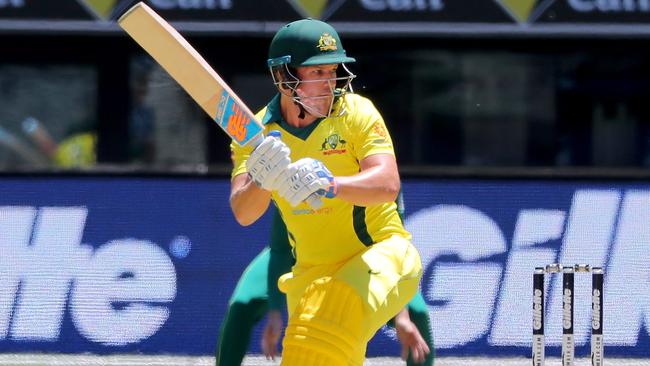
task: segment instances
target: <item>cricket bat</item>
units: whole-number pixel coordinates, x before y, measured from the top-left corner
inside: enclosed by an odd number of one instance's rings
[[[155,60],[166,70],[169,74],[233,140],[241,145],[250,144],[255,147],[263,140],[264,127],[254,116],[250,110],[192,46],[169,24],[153,10],[143,2],[139,2],[118,19],[118,24]]]
[[[155,60],[166,70],[169,74],[234,141],[240,145],[258,146],[263,140],[264,126],[258,121],[250,110],[203,58],[175,29],[146,4],[139,2],[118,19],[118,24]],[[306,200],[313,208],[318,208],[323,204],[315,193]]]

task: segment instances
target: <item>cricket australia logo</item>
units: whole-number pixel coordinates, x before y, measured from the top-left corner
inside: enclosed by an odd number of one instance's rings
[[[333,51],[337,50],[336,40],[333,36],[328,33],[323,33],[320,38],[319,41],[318,48],[322,51]]]
[[[347,151],[346,146],[347,142],[343,139],[337,134],[332,134],[325,139],[321,146],[320,152],[321,150],[324,155],[339,154],[343,154]]]

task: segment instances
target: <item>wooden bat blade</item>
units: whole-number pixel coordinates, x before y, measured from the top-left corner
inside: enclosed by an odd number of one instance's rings
[[[241,145],[251,142],[255,146],[260,142],[264,126],[254,118],[254,114],[250,110],[192,46],[169,24],[146,4],[140,2],[127,11],[117,22],[153,59],[155,59],[169,74],[231,138]]]

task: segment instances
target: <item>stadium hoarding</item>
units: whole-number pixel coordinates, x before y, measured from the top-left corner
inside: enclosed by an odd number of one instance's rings
[[[0,352],[119,353],[213,355],[219,326],[239,274],[268,241],[269,217],[246,229],[235,223],[227,203],[228,180],[214,178],[4,177],[0,184],[0,339]],[[421,288],[429,308],[438,355],[526,355],[530,354],[532,268],[552,262],[601,264],[605,269],[604,324],[606,355],[650,358],[650,235],[650,184],[615,182],[593,182],[541,180],[405,180],[406,225],[422,255],[425,270]],[[576,342],[578,355],[588,354],[590,298],[588,276],[576,276]],[[548,282],[547,333],[550,354],[559,354],[561,319],[560,279],[555,277]],[[397,355],[399,347],[392,332],[387,328],[380,330],[367,349],[370,356]],[[252,352],[259,353],[258,342],[251,342]],[[253,337],[259,337],[259,326]]]
[[[402,34],[441,35],[451,34],[476,36],[501,34],[520,35],[534,35],[629,36],[650,34],[650,2],[646,0],[329,0],[322,1],[300,0],[259,1],[255,0],[146,0],[148,4],[182,31],[199,33],[240,35],[244,33],[263,35],[271,34],[282,24],[300,17],[311,17],[333,22],[343,32],[389,36]],[[136,0],[29,0],[0,0],[0,30],[28,31],[119,32],[114,20],[133,4]]]

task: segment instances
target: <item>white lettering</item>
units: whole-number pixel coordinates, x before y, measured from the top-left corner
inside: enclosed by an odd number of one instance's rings
[[[530,325],[530,301],[521,301],[521,294],[529,293],[532,286],[532,272],[531,267],[544,265],[556,261],[557,251],[542,245],[561,238],[563,234],[566,212],[557,210],[532,209],[520,211],[515,226],[512,243],[506,266],[507,270],[502,283],[493,326],[488,339],[492,345],[517,345],[526,346],[531,340],[527,337],[521,335],[527,335]]]
[[[596,330],[600,329],[601,325],[601,319],[600,315],[601,307],[601,292],[597,289],[593,289],[592,298],[592,328]]]
[[[375,11],[383,11],[387,8],[386,4],[384,0],[361,0],[361,4],[366,10]]]
[[[547,263],[588,263],[594,266],[605,266],[605,298],[599,297],[599,291],[592,292],[590,275],[580,274],[575,275],[575,291],[563,291],[561,274],[550,276],[548,313],[562,316],[548,316],[547,331],[551,334],[549,345],[561,345],[563,327],[570,328],[570,312],[573,311],[576,337],[570,339],[582,347],[590,341],[589,328],[607,328],[608,345],[634,347],[639,341],[639,335],[650,334],[650,279],[650,225],[650,190],[625,192],[613,189],[575,191],[568,215],[559,210],[528,209],[520,211],[516,224],[502,284],[498,287],[499,295],[493,324],[487,339],[491,345],[530,347],[530,315],[535,327],[541,327],[543,317],[540,291],[534,292],[532,314],[529,301],[521,301],[531,289],[532,268]],[[433,324],[439,324],[438,331],[433,327],[434,336],[441,340],[440,348],[459,347],[483,337],[489,325],[490,311],[480,304],[490,301],[497,292],[499,267],[483,260],[504,251],[502,234],[496,223],[479,211],[465,206],[439,205],[418,212],[408,217],[406,223],[430,276],[422,279],[422,291],[428,301]],[[603,320],[598,313],[604,306],[608,309]],[[557,240],[563,240],[558,254],[554,248]],[[449,332],[444,329],[462,329],[462,332]],[[593,300],[594,318],[591,303],[583,299]],[[508,309],[508,303],[516,304]]]
[[[639,0],[638,5],[640,10],[644,12],[650,12],[650,0]]]
[[[33,224],[36,214],[36,210],[31,207],[0,207],[0,233],[2,233],[0,244],[0,284],[0,340],[7,338],[15,298],[20,281],[20,273],[14,268],[23,268],[25,253],[26,249],[29,244]]]
[[[156,333],[169,317],[169,309],[161,305],[172,301],[176,294],[176,274],[174,266],[166,252],[153,243],[128,239],[110,242],[102,246],[93,253],[92,247],[80,244],[88,211],[83,207],[48,207],[42,208],[5,206],[0,208],[0,305],[0,340],[7,338],[26,341],[56,341],[59,337],[67,300],[70,295],[70,316],[81,334],[89,340],[109,345],[123,345],[140,341]]]
[[[150,242],[127,239],[109,242],[95,252],[86,271],[78,274],[71,300],[72,317],[81,334],[93,341],[104,344],[118,346],[137,342],[154,334],[165,322],[169,315],[169,308],[151,305],[151,303],[170,303],[176,296],[176,275],[174,266],[169,257],[161,248]],[[123,305],[118,309],[114,308],[116,304]]]
[[[208,10],[213,9],[227,10],[232,8],[233,6],[232,0],[151,0],[151,3],[155,8],[167,10],[172,9],[193,10],[194,9],[199,10],[204,9]]]
[[[589,12],[593,11],[596,7],[592,0],[569,0],[568,2],[573,9],[579,12]]]
[[[79,248],[87,213],[86,209],[78,207],[68,208],[45,207],[39,210],[34,226],[31,245],[25,248],[23,260],[19,269],[21,284],[17,297],[11,329],[11,338],[27,340],[57,340],[59,333],[71,281],[80,267],[81,269],[91,251]]]
[[[542,299],[543,294],[541,290],[537,289],[534,291],[533,306],[533,326],[534,330],[541,330],[543,327],[543,319],[542,306],[543,308]]]
[[[563,328],[568,329],[572,328],[573,324],[573,319],[572,315],[573,311],[572,302],[572,291],[569,289],[564,289],[563,298]]]
[[[439,11],[444,9],[444,4],[443,0],[361,0],[361,4],[366,10],[375,11],[387,11],[385,10],[394,11]]]
[[[151,0],[151,4],[154,8],[163,9],[173,9],[177,6],[176,1],[172,0]]]
[[[406,227],[413,235],[413,242],[418,248],[425,266],[435,263],[430,278],[423,278],[423,295],[430,301],[443,303],[444,305],[431,306],[430,310],[436,347],[445,348],[457,347],[475,340],[487,333],[502,271],[502,265],[494,262],[470,263],[475,261],[507,252],[507,245],[501,231],[496,223],[480,211],[463,206],[440,205],[435,207],[419,211],[407,218]],[[458,261],[436,262],[441,256],[456,256]],[[471,273],[472,286],[467,286],[468,277]],[[448,332],[447,329],[456,329],[456,332]]]
[[[617,12],[621,10],[621,5],[619,1],[620,0],[593,0],[597,9],[602,12],[608,12],[612,11]]]
[[[603,266],[607,261],[610,244],[614,231],[622,197],[622,193],[617,190],[578,190],[573,195],[571,206],[566,222],[566,227],[559,256],[556,262],[565,264],[586,263],[596,266]],[[573,296],[577,300],[574,309],[574,332],[576,342],[581,345],[589,342],[591,308],[589,301],[579,301],[579,299],[589,299],[591,295],[591,276],[587,275],[577,274],[575,278]],[[561,275],[551,276],[549,288],[548,314],[561,314],[563,310],[562,298],[563,288]],[[561,342],[562,316],[549,316],[547,324],[548,334],[547,341],[549,345],[559,345]]]
[[[650,249],[650,206],[650,192],[633,190],[627,192],[623,201],[618,226],[611,253],[610,261],[605,271],[604,298],[604,306],[607,311],[604,315],[603,327],[607,334],[607,345],[636,345],[645,323],[645,333],[650,335],[650,267]]]
[[[596,11],[605,12],[650,12],[650,0],[569,0],[568,3],[573,9],[579,12],[592,12]]]
[[[595,334],[592,339],[591,350],[592,365],[598,365],[603,366],[603,354],[604,348],[603,339],[603,335]]]
[[[26,6],[24,0],[0,0],[0,8],[7,7],[11,7],[18,8]]]

